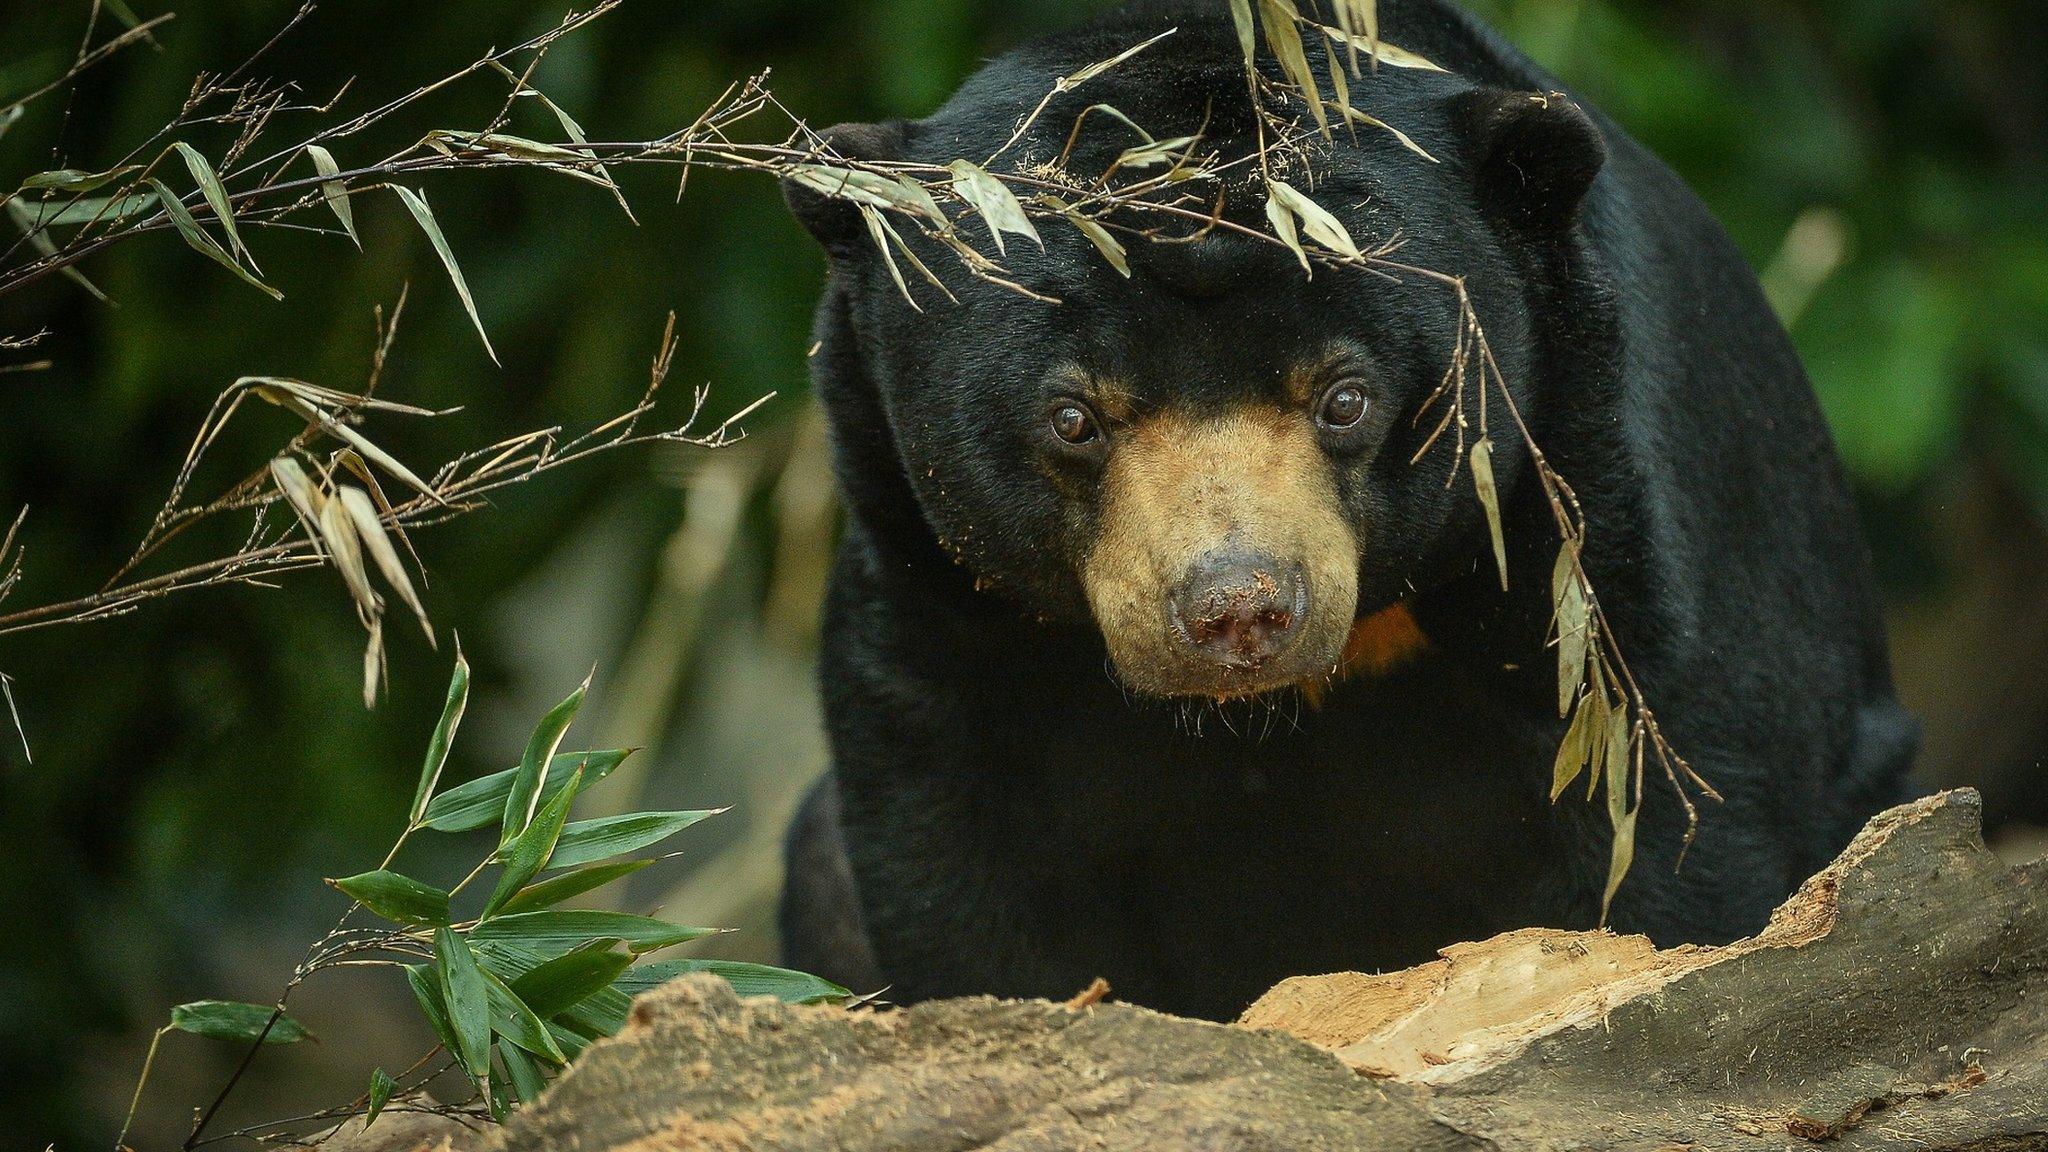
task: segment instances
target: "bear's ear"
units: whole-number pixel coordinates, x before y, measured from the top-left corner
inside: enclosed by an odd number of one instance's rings
[[[781,182],[785,200],[793,214],[833,256],[843,255],[865,242],[866,232],[857,205],[845,199],[834,197],[786,178]],[[877,123],[847,123],[828,128],[820,135],[833,153],[846,160],[880,162],[904,159],[908,136],[906,120],[895,120]]]
[[[1480,88],[1455,98],[1453,116],[1465,138],[1481,207],[1505,219],[1541,229],[1564,229],[1574,220],[1608,153],[1601,131],[1579,106],[1561,93],[1532,93]]]

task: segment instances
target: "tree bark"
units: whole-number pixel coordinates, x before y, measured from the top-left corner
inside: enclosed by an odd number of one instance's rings
[[[588,1152],[865,1150],[1230,1150],[1388,1149],[1401,1152],[1557,1149],[1760,1152],[1825,1143],[1844,1150],[2048,1150],[2048,861],[2008,868],[1982,846],[1976,794],[1959,790],[1879,815],[1833,865],[1806,883],[1759,936],[1724,948],[1655,949],[1639,938],[1537,929],[1453,947],[1432,964],[1380,976],[1346,974],[1284,981],[1230,1027],[1181,1019],[1126,1005],[961,999],[886,1011],[805,1008],[738,998],[715,977],[690,977],[642,998],[622,1035],[593,1047],[543,1099],[484,1136],[455,1135],[456,1148],[491,1152],[573,1148]],[[447,1133],[425,1130],[378,1142],[384,1148],[432,1146]]]

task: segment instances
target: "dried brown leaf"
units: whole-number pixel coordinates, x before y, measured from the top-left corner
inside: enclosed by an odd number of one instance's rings
[[[1476,492],[1487,520],[1502,591],[1508,589],[1508,571],[1499,498],[1492,465],[1492,445],[1489,437],[1483,435],[1473,444],[1470,455],[1470,464]]]

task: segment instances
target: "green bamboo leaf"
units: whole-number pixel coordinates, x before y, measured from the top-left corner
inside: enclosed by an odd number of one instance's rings
[[[170,1026],[186,1032],[221,1039],[247,1042],[256,1040],[260,1035],[264,1044],[287,1044],[310,1038],[312,1034],[295,1020],[272,1005],[209,1000],[180,1004],[172,1009]]]
[[[376,914],[400,924],[446,925],[450,918],[450,895],[445,891],[401,874],[381,869],[328,882]]]
[[[52,221],[44,219],[38,215],[39,209],[20,197],[5,200],[7,211],[33,248],[44,258],[56,256],[58,251],[55,243],[46,231]],[[96,299],[103,303],[110,303],[109,297],[72,265],[66,264],[61,269],[62,274],[83,288]]]
[[[19,198],[9,202],[10,211],[25,230],[117,223],[137,216],[158,204],[160,198],[153,192],[135,192],[119,196],[81,197],[61,202],[32,202]]]
[[[501,819],[518,770],[515,766],[458,785],[432,797],[425,810],[423,826],[437,831],[453,833],[477,830]],[[543,803],[568,784],[571,774],[580,767],[583,771],[580,787],[586,789],[608,776],[634,750],[619,749],[557,753],[552,759],[540,796]]]
[[[492,1017],[484,974],[467,942],[449,927],[437,928],[434,938],[441,992],[456,1045],[453,1052],[474,1081],[482,1088],[488,1085]]]
[[[480,970],[486,989],[493,1032],[511,1044],[561,1065],[567,1063],[567,1058],[549,1033],[544,1021],[533,1009],[496,975],[486,970]]]
[[[139,169],[139,165],[123,165],[101,172],[89,172],[77,169],[58,169],[36,173],[22,180],[21,190],[55,190],[73,193],[90,192]]]
[[[534,818],[522,832],[499,852],[505,869],[479,917],[486,920],[496,914],[510,898],[533,879],[547,864],[563,831],[568,811],[580,788],[580,782],[573,779],[554,798],[542,804]]]
[[[563,829],[548,868],[557,869],[610,858],[654,844],[705,818],[723,813],[727,808],[709,810],[634,813],[572,823]]]
[[[200,152],[181,140],[172,146],[180,155],[198,185],[209,206],[220,220],[227,235],[232,249],[246,259],[253,270],[256,265],[253,256],[241,239],[236,225],[231,203],[223,186],[210,162]]]
[[[615,988],[605,988],[554,1016],[554,1022],[588,1040],[613,1035],[627,1023],[632,1002],[629,996]],[[563,949],[542,950],[521,942],[488,939],[477,943],[476,948],[480,961],[511,984],[562,953]],[[566,951],[600,951],[623,942],[597,932]],[[493,922],[502,923],[505,916]]]
[[[594,942],[608,946],[578,948],[537,966],[513,981],[510,988],[542,1018],[551,1018],[609,987],[626,972],[632,962],[631,954],[609,950],[610,940]]]
[[[424,196],[400,185],[392,185],[393,191],[397,193],[428,238],[449,274],[459,297],[494,363],[499,363],[480,318],[469,289],[457,262]]]
[[[125,0],[101,0],[102,5],[129,29],[136,29],[142,27],[142,22]],[[142,34],[142,39],[153,47],[157,47],[157,42],[152,34],[145,30]]]
[[[591,681],[587,674],[582,683],[544,717],[531,736],[513,780],[504,808],[500,844],[506,845],[530,823],[541,801],[541,794],[553,757],[582,703]]]
[[[350,193],[345,183],[339,180],[340,168],[330,152],[322,146],[309,144],[305,150],[312,160],[318,174],[324,178],[321,186],[322,196],[360,252],[362,246],[354,225]]]
[[[499,1057],[505,1068],[511,1091],[519,1102],[529,1103],[536,1099],[545,1089],[547,1081],[538,1064],[521,1048],[515,1045],[499,1045]]]
[[[466,659],[461,651],[458,637],[456,659],[443,711],[431,737],[409,816],[410,826],[421,826],[430,810],[433,794],[466,708],[470,672]]]
[[[460,1047],[448,1014],[440,983],[433,968],[426,965],[407,965],[405,970],[408,983],[422,1011],[444,1049],[452,1055],[458,1053]]]
[[[573,1062],[593,1040],[566,1026],[550,1022],[547,1029],[558,1045]]]
[[[637,995],[679,976],[701,972],[711,973],[726,979],[740,997],[771,996],[789,1003],[808,1004],[846,999],[853,995],[849,990],[827,980],[801,972],[759,964],[725,960],[685,959],[650,963],[634,968],[614,982],[614,986],[630,995]]]
[[[243,266],[203,230],[176,194],[160,181],[152,179],[151,183],[163,207],[182,237],[192,248],[230,270],[243,280],[276,300],[281,300],[283,294],[259,279]]]
[[[499,912],[512,913],[543,909],[599,887],[651,865],[654,859],[639,859],[592,865],[565,872],[522,889],[505,902]],[[562,846],[558,840],[556,850],[558,855]]]
[[[682,926],[651,917],[609,911],[554,909],[499,916],[479,924],[470,934],[477,943],[515,943],[550,957],[595,939],[611,937],[622,941],[635,953],[655,950],[716,933],[716,929]]]
[[[380,1066],[373,1069],[367,1097],[368,1105],[364,1126],[365,1130],[374,1123],[394,1092],[396,1084],[392,1077]]]
[[[515,97],[531,97],[539,100],[555,117],[565,133],[575,144],[585,145],[589,142],[582,126],[564,109],[544,93],[523,83],[517,74],[497,60],[487,62],[513,84]],[[609,188],[628,219],[637,226],[638,222],[621,190],[617,186],[606,166],[598,164],[593,171],[603,177],[603,183]]]

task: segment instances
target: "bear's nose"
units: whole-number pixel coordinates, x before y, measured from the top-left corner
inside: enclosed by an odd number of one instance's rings
[[[1170,611],[1175,639],[1184,650],[1197,657],[1232,668],[1247,669],[1262,665],[1286,650],[1294,639],[1306,609],[1306,587],[1298,564],[1284,562],[1267,553],[1233,548],[1211,551],[1197,560],[1171,596]]]

